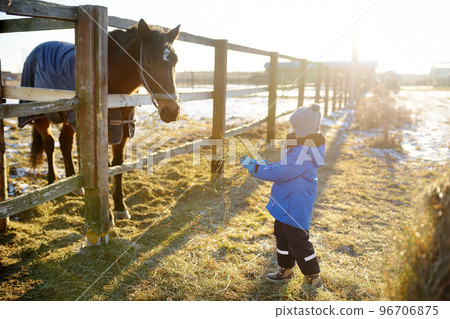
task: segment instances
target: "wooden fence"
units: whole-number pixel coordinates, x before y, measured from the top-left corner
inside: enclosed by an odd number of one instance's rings
[[[76,67],[76,91],[71,91],[5,86],[1,86],[0,98],[22,99],[34,102],[19,104],[0,104],[0,222],[0,227],[5,227],[7,217],[84,187],[85,216],[88,227],[96,236],[92,243],[101,244],[112,225],[109,219],[108,186],[108,177],[123,173],[143,166],[148,158],[108,168],[107,131],[107,109],[119,107],[151,104],[151,96],[147,94],[124,95],[107,93],[108,82],[106,57],[108,36],[103,30],[107,30],[108,26],[125,29],[134,25],[138,22],[107,15],[107,8],[98,6],[66,6],[37,1],[21,0],[0,1],[0,11],[15,15],[33,17],[29,18],[0,21],[0,33],[75,28]],[[307,60],[230,43],[226,40],[217,40],[181,32],[178,40],[215,48],[214,82],[213,92],[183,93],[179,94],[180,100],[187,101],[213,99],[213,118],[211,139],[225,139],[242,133],[262,123],[267,123],[267,141],[275,137],[275,119],[293,111],[276,115],[278,59],[299,61],[299,79],[295,85],[298,90],[297,106],[303,105],[305,88],[304,75],[314,63]],[[3,119],[13,117],[67,110],[77,109],[77,118],[82,119],[76,121],[80,169],[78,174],[26,194],[7,199],[5,145],[3,130]],[[229,50],[270,57],[269,81],[268,86],[251,88],[227,90],[227,54]],[[251,95],[260,92],[269,92],[267,117],[259,121],[226,131],[226,100],[230,97]],[[346,101],[349,93],[348,77],[341,75],[348,71],[323,67],[321,63],[316,63],[317,74],[315,102],[324,101],[324,113],[328,115],[329,93],[333,85],[332,110],[342,107],[342,100]],[[201,140],[170,148],[172,156],[192,151]],[[163,160],[166,150],[153,153],[153,165]],[[222,173],[223,167],[219,161],[213,161],[211,167],[212,172]],[[325,83],[325,94],[322,100],[321,93],[322,83]],[[164,95],[156,95],[155,98],[170,98]]]

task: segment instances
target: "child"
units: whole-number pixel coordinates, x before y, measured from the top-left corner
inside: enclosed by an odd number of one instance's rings
[[[298,109],[290,116],[289,121],[294,131],[288,135],[288,139],[295,139],[289,141],[286,153],[280,162],[272,163],[260,163],[245,156],[241,161],[242,165],[247,168],[250,174],[259,179],[273,182],[270,199],[266,207],[275,220],[274,231],[277,247],[277,257],[279,268],[276,272],[267,274],[267,279],[278,282],[285,279],[293,278],[293,270],[296,261],[305,278],[305,283],[317,289],[323,289],[321,277],[319,277],[320,269],[316,255],[312,244],[309,240],[309,232],[311,216],[316,196],[318,179],[317,174],[318,168],[324,165],[325,140],[324,135],[320,132],[321,114],[319,105],[314,104]]]

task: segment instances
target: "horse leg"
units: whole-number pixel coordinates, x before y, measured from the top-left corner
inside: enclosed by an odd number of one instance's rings
[[[114,202],[114,208],[113,212],[116,219],[130,219],[131,217],[125,204],[124,199],[122,184],[122,174],[114,176],[113,198]],[[124,134],[121,143],[116,145],[112,145],[112,151],[113,155],[112,166],[121,165],[124,160],[124,148],[127,138],[125,132]]]
[[[42,117],[34,120],[34,124],[36,129],[42,138],[43,147],[47,156],[48,164],[48,172],[47,176],[48,184],[53,183],[56,179],[54,167],[54,160],[53,156],[54,148],[54,141],[53,137],[51,133],[50,125],[50,121],[46,117]]]
[[[74,136],[75,132],[70,124],[64,122],[63,124],[59,138],[60,146],[64,162],[65,168],[66,177],[73,176],[75,172],[72,155]],[[79,190],[72,192],[77,195],[83,196],[84,192],[81,187]]]
[[[71,125],[67,123],[63,123],[63,124],[59,138],[60,146],[64,162],[65,167],[66,177],[74,175],[75,171],[73,162],[72,155],[74,136],[75,133]]]

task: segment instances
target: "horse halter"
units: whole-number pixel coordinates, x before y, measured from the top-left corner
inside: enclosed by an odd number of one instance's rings
[[[153,103],[155,107],[159,110],[159,105],[156,99],[155,100],[155,95],[148,84],[145,78],[143,70],[144,70],[143,65],[143,52],[142,48],[143,46],[141,41],[140,48],[140,65],[139,63],[141,81],[148,92],[151,96],[152,103]],[[175,94],[167,94],[170,98],[174,100],[178,100],[178,96],[175,92]]]
[[[141,41],[140,48],[140,65],[139,63],[141,81],[148,92],[151,96],[151,98],[152,102],[157,109],[159,109],[159,105],[154,97],[154,93],[153,92],[150,88],[147,82],[143,73],[144,68],[143,67],[143,60],[142,47],[142,43]]]

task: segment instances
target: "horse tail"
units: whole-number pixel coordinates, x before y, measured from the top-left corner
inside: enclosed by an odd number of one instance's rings
[[[34,87],[35,81],[35,74],[37,59],[33,59],[34,50],[27,58],[23,66],[21,78],[21,87]],[[18,127],[21,128],[32,122],[33,116],[18,116]],[[24,103],[29,102],[26,100],[19,100],[19,103]]]
[[[33,116],[18,117],[19,126],[20,128],[24,127],[27,123],[33,124],[32,137],[31,151],[30,158],[30,166],[34,169],[42,162],[44,149],[43,142],[42,138],[36,127],[36,123],[33,121]],[[21,87],[35,87],[35,76],[36,66],[38,59],[34,57],[36,54],[36,50],[35,48],[27,58],[23,66],[22,74],[21,79]],[[19,103],[25,103],[29,101],[24,100],[20,100]]]
[[[30,164],[33,169],[35,169],[42,161],[44,148],[42,136],[41,135],[38,131],[36,127],[36,125],[33,121],[32,142],[31,147]]]

